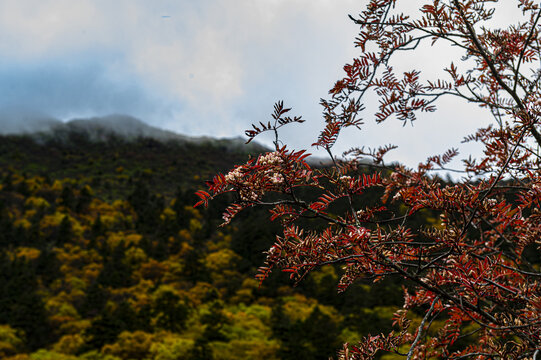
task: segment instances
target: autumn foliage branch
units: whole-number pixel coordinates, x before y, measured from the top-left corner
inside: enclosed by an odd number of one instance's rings
[[[541,114],[541,60],[540,7],[534,1],[517,0],[524,22],[501,29],[492,29],[488,24],[499,4],[487,0],[425,1],[416,19],[395,10],[401,0],[372,0],[358,17],[350,16],[361,28],[355,43],[362,51],[360,56],[344,67],[345,76],[330,89],[330,98],[321,102],[326,123],[314,146],[326,149],[334,162],[330,168],[314,169],[306,162],[307,152],[289,150],[279,142],[278,128],[302,119],[285,117],[286,110],[281,102],[276,105],[272,122],[258,124],[246,133],[250,141],[262,132],[271,131],[275,134],[275,151],[261,155],[208,182],[208,191],[198,191],[202,204],[226,192],[237,193],[237,200],[224,211],[224,223],[229,223],[238,212],[253,206],[269,206],[271,220],[280,221],[284,229],[267,253],[267,258],[257,277],[263,281],[273,269],[280,269],[298,281],[311,271],[326,264],[342,264],[344,271],[337,289],[344,292],[353,282],[363,279],[378,281],[391,275],[405,279],[403,308],[395,314],[393,333],[365,337],[356,344],[346,344],[338,356],[345,360],[373,358],[380,351],[395,353],[409,359],[526,359],[538,356],[541,342],[541,167],[539,123]],[[433,112],[439,97],[449,96],[482,106],[494,120],[493,124],[465,137],[465,142],[475,141],[484,146],[481,157],[464,159],[462,169],[451,169],[465,174],[461,181],[448,184],[432,174],[435,170],[450,169],[449,164],[459,155],[456,148],[429,158],[414,169],[399,165],[387,166],[382,159],[393,145],[375,149],[353,148],[339,160],[330,152],[344,128],[361,126],[365,99],[370,92],[380,98],[375,122],[383,122],[393,118],[403,122],[414,121],[419,112]],[[424,41],[435,48],[441,43],[447,43],[463,51],[458,61],[442,65],[447,78],[422,80],[421,71],[416,69],[397,74],[391,62],[402,51],[415,52]],[[423,211],[439,214],[439,221],[416,229],[408,220]],[[359,196],[374,188],[381,189],[380,204],[374,207],[358,203]],[[319,219],[325,227],[300,227],[299,219]],[[411,327],[412,314],[421,314],[422,321],[418,327]],[[307,187],[319,195],[315,198],[303,198]],[[368,165],[378,170],[368,175],[363,169]]]

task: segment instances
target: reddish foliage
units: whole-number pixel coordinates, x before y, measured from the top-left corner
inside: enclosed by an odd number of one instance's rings
[[[325,264],[343,264],[345,271],[338,286],[341,291],[358,279],[379,279],[389,276],[398,276],[413,284],[404,290],[405,305],[395,316],[396,331],[386,335],[369,336],[355,345],[345,345],[340,354],[341,359],[370,359],[380,350],[394,352],[408,358],[483,359],[510,359],[541,358],[541,278],[539,254],[541,249],[541,166],[539,124],[541,113],[541,70],[539,66],[541,47],[540,8],[532,1],[518,0],[526,21],[503,29],[490,29],[486,23],[494,13],[487,0],[425,0],[419,19],[411,20],[406,14],[393,14],[396,0],[372,0],[358,18],[351,18],[362,27],[355,44],[363,51],[360,57],[344,67],[345,75],[330,91],[330,99],[321,101],[326,125],[314,146],[326,149],[335,164],[329,169],[312,169],[305,161],[307,154],[279,147],[278,130],[282,125],[303,120],[283,117],[287,111],[280,102],[275,107],[274,122],[262,123],[246,132],[251,140],[263,131],[274,131],[276,151],[262,155],[209,182],[209,193],[200,190],[201,204],[225,192],[236,192],[239,200],[227,208],[224,219],[227,224],[236,213],[250,206],[269,206],[272,220],[282,220],[283,231],[267,254],[267,259],[258,276],[261,281],[276,267],[288,273],[299,281],[310,271]],[[393,118],[406,122],[414,120],[417,112],[432,112],[437,99],[446,94],[486,107],[494,117],[494,123],[465,138],[482,144],[486,150],[479,159],[464,159],[463,181],[449,185],[430,175],[436,170],[444,170],[458,154],[456,148],[429,158],[414,169],[398,166],[386,166],[382,158],[394,146],[386,146],[376,150],[352,149],[339,161],[330,150],[344,128],[363,125],[358,115],[364,110],[363,102],[369,90],[379,96],[379,109],[375,116],[377,123]],[[415,51],[419,44],[426,41],[433,45],[446,42],[463,50],[463,72],[452,62],[445,70],[449,78],[421,82],[418,69],[397,75],[389,63],[399,51]],[[408,219],[423,208],[439,213],[441,222],[416,229],[410,228]],[[354,205],[358,196],[372,187],[382,188],[381,205],[374,207]],[[300,228],[296,221],[303,217],[323,219],[328,225],[320,231]],[[316,199],[306,200],[299,195],[300,187],[313,187],[322,194]],[[406,315],[413,310],[424,315],[421,324],[413,329]],[[347,202],[349,209],[344,214],[333,213],[332,206],[337,201]],[[361,175],[361,168],[368,165],[382,169],[370,176]],[[388,201],[407,209],[389,216]],[[430,331],[436,319],[439,327]]]

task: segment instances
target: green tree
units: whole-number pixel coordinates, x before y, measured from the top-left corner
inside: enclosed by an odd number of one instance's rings
[[[180,296],[175,293],[172,288],[162,287],[155,292],[154,297],[155,297],[152,314],[156,321],[156,327],[173,332],[180,332],[185,328],[187,320],[191,311],[186,299],[182,300]]]
[[[48,321],[47,316],[42,298],[37,292],[38,286],[34,266],[23,258],[18,258],[10,259],[9,255],[1,252],[0,257],[0,302],[0,324],[7,324],[13,328],[18,329],[23,331],[25,335],[27,348],[34,350],[44,346],[52,340],[52,329]]]
[[[105,287],[119,288],[128,286],[132,284],[131,273],[132,275],[132,269],[125,260],[125,255],[126,247],[123,240],[114,247],[110,256],[105,261],[104,266],[97,279],[98,283]]]

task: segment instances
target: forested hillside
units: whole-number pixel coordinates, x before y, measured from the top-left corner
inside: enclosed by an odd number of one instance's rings
[[[374,285],[356,284],[340,295],[336,290],[340,269],[329,266],[321,268],[295,288],[285,274],[276,273],[260,286],[254,278],[258,266],[263,264],[264,252],[272,242],[278,227],[261,220],[266,215],[260,210],[247,211],[232,226],[220,227],[222,206],[216,202],[210,209],[192,208],[197,198],[192,194],[214,173],[226,170],[248,158],[249,153],[224,141],[204,144],[173,142],[165,143],[150,139],[126,140],[112,136],[106,141],[88,141],[82,134],[72,133],[64,137],[36,140],[21,136],[1,137],[0,146],[0,358],[13,360],[40,359],[150,359],[163,360],[188,359],[328,359],[344,341],[354,341],[374,330],[389,331],[392,325],[392,314],[402,301],[401,286],[385,281]]]

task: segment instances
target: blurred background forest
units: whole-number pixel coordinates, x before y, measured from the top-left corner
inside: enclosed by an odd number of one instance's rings
[[[354,342],[370,332],[374,334],[391,330],[393,312],[402,305],[401,285],[389,281],[356,284],[340,295],[336,290],[341,268],[329,266],[320,268],[295,288],[286,274],[276,273],[260,286],[254,277],[278,230],[278,224],[269,223],[263,210],[247,211],[230,226],[218,228],[227,199],[217,200],[209,209],[193,208],[196,198],[192,193],[203,187],[203,182],[218,171],[224,171],[265,149],[257,146],[240,147],[227,140],[195,143],[184,141],[160,141],[149,138],[126,139],[112,134],[105,139],[91,141],[85,134],[75,131],[38,138],[27,136],[2,136],[0,144],[0,358],[13,360],[186,359],[329,359],[344,342]],[[365,201],[377,194],[367,194]]]

